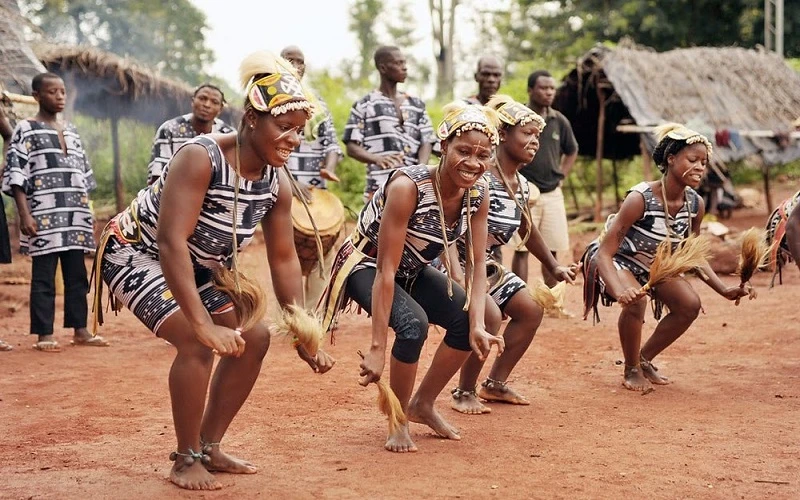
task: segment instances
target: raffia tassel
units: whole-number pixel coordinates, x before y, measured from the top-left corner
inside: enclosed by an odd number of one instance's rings
[[[292,339],[292,343],[294,347],[302,345],[311,357],[316,355],[323,338],[324,332],[322,328],[320,318],[315,315],[311,314],[304,309],[294,304],[292,304],[282,309],[274,326],[274,331],[279,335],[285,335]]]
[[[386,382],[382,379],[375,382],[378,389],[377,404],[379,409],[388,419],[388,426],[389,434],[393,434],[402,426],[406,425],[408,421],[401,404],[398,398]],[[364,356],[363,353],[359,349],[358,354],[363,360]]]
[[[705,265],[710,254],[709,247],[709,241],[705,238],[692,235],[679,243],[674,252],[668,237],[658,245],[654,259],[650,267],[650,277],[648,281],[638,292],[638,296],[643,296],[654,287],[667,280],[676,278],[685,273]]]
[[[741,284],[743,285],[751,279],[757,269],[766,265],[770,252],[770,248],[766,240],[766,232],[762,229],[753,227],[747,230],[742,237],[742,246],[738,266],[738,273],[740,277]]]
[[[529,289],[529,292],[534,301],[546,312],[553,310],[558,310],[563,304],[566,288],[566,283],[562,281],[556,284],[551,290],[543,281],[539,280],[535,286]]]
[[[237,317],[238,326],[244,331],[249,330],[266,315],[267,299],[265,293],[259,284],[237,271],[222,267],[215,272],[213,278],[216,288],[230,297],[233,303]]]

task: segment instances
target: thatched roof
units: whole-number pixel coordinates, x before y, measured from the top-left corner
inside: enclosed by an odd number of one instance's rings
[[[713,139],[715,131],[724,129],[745,130],[788,130],[790,124],[800,116],[800,75],[785,64],[782,58],[773,53],[739,48],[700,48],[678,49],[662,53],[622,45],[616,49],[597,47],[585,55],[560,87],[557,108],[570,118],[579,140],[581,154],[595,156],[599,103],[597,91],[599,85],[607,98],[604,155],[608,158],[627,158],[639,153],[638,134],[619,134],[615,129],[621,123],[634,123],[641,126],[651,126],[670,121],[685,123]],[[742,137],[740,147],[715,147],[715,156],[725,162],[740,159],[751,154],[759,153],[767,164],[783,163],[800,158],[800,146],[796,141],[783,150],[773,139],[753,139]]]
[[[157,125],[169,118],[189,112],[193,89],[185,83],[162,77],[140,63],[93,47],[54,45],[35,45],[34,50],[47,69],[63,77],[68,87],[76,89],[75,111],[101,118],[107,118],[115,115]],[[223,119],[229,119],[230,108],[226,108]]]
[[[30,84],[34,76],[45,71],[44,67],[38,60],[25,39],[22,32],[22,28],[27,22],[21,14],[16,0],[0,0],[0,86],[5,90],[18,94],[30,95],[31,91]]]

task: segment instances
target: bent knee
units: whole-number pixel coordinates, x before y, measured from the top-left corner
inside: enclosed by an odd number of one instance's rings
[[[258,322],[252,329],[245,333],[246,350],[255,350],[256,352],[261,353],[261,357],[265,356],[269,348],[271,340],[271,333],[268,326],[263,322]]]
[[[626,314],[640,318],[644,318],[647,309],[648,299],[646,295],[634,301],[623,307],[623,314]]]
[[[676,307],[670,312],[672,312],[684,318],[689,321],[694,321],[699,315],[702,309],[702,305],[699,296],[695,296],[690,299],[685,299]]]
[[[419,359],[422,348],[427,338],[429,324],[427,319],[413,317],[407,319],[394,327],[396,338],[392,350],[392,355],[398,360],[405,363],[416,363]]]

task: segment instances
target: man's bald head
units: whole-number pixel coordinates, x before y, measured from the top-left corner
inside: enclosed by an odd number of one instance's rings
[[[479,85],[478,95],[477,96],[479,101],[484,104],[498,91],[502,81],[503,69],[500,59],[491,55],[486,55],[479,58],[474,78]]]
[[[302,51],[297,45],[289,45],[280,52],[280,56],[290,62],[295,68],[300,78],[303,77],[305,70],[305,59]]]

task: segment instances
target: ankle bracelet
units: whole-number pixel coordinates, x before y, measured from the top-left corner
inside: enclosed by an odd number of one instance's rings
[[[468,396],[477,397],[476,389],[470,390],[464,390],[460,388],[456,387],[451,391],[453,399],[459,400],[464,397]]]
[[[190,466],[194,464],[198,459],[201,463],[206,464],[210,463],[210,458],[207,454],[200,452],[195,452],[192,448],[188,448],[188,453],[181,453],[177,451],[170,452],[169,459],[174,462],[179,458],[177,457],[183,457],[184,465]]]

